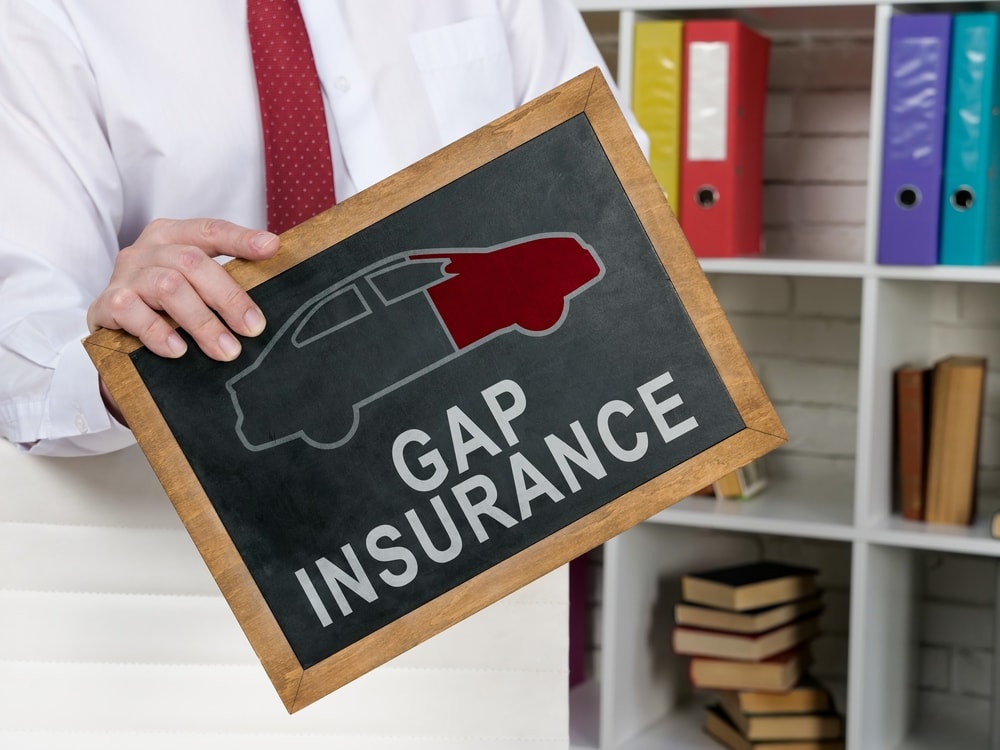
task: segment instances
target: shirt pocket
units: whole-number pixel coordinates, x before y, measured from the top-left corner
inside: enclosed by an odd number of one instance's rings
[[[511,60],[503,25],[499,16],[492,15],[475,18],[410,35],[410,47],[425,88],[443,143],[450,143],[513,109],[514,103]]]

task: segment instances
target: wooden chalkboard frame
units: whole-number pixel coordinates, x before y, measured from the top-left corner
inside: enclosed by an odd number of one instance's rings
[[[266,262],[233,261],[225,267],[248,290],[375,223],[579,114],[586,116],[746,427],[742,430],[622,496],[308,668],[301,666],[228,533],[129,356],[142,344],[120,331],[100,330],[85,340],[85,346],[248,638],[288,712],[294,712],[570,560],[644,520],[724,474],[774,449],[787,439],[783,427],[751,367],[601,73],[594,68],[395,175],[283,234],[279,255]]]

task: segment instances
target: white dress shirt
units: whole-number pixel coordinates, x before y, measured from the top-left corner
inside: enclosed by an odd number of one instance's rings
[[[111,452],[134,442],[131,433],[109,416],[99,394],[97,374],[80,342],[87,335],[86,310],[107,284],[118,250],[132,243],[152,218],[217,217],[260,229],[266,224],[262,143],[244,0],[135,0],[110,4],[68,0],[0,0],[0,140],[4,151],[0,185],[0,436],[46,456]],[[347,198],[588,68],[604,65],[572,0],[300,0],[326,102],[338,199]],[[628,116],[644,148],[643,134]]]

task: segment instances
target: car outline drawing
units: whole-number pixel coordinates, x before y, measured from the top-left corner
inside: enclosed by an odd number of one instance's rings
[[[261,451],[298,439],[317,449],[332,450],[347,444],[357,430],[361,408],[421,377],[493,339],[514,332],[530,336],[547,336],[560,328],[568,315],[570,300],[601,280],[606,270],[595,250],[574,233],[543,233],[488,247],[404,251],[376,262],[332,284],[300,305],[284,322],[252,363],[225,382],[236,414],[235,429],[241,443],[249,451]],[[368,358],[383,359],[384,375],[378,366],[365,370],[367,375],[375,371],[384,378],[369,389],[369,377],[360,378],[356,368],[343,371],[359,381],[345,386],[371,392],[343,400],[350,403],[349,415],[335,425],[336,413],[315,424],[255,434],[241,402],[253,402],[258,391],[264,403],[274,400],[269,388],[282,388],[281,367],[271,368],[277,372],[260,374],[280,349],[305,349],[326,340],[333,349],[330,362],[351,356],[352,349]],[[399,372],[399,348],[412,350],[410,354],[422,364],[411,372]],[[333,439],[318,438],[309,432],[333,433]],[[519,285],[515,294],[496,281]],[[519,275],[522,270],[537,270],[537,274]],[[388,341],[376,334],[388,332]]]

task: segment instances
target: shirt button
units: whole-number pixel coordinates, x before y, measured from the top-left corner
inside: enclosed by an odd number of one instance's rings
[[[89,432],[89,426],[86,419],[83,414],[78,414],[75,419],[75,425],[77,429],[80,434],[85,434]]]
[[[334,86],[338,91],[343,92],[347,92],[351,86],[350,82],[347,77],[343,76],[338,76],[334,81]]]

